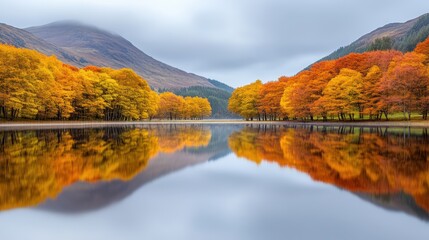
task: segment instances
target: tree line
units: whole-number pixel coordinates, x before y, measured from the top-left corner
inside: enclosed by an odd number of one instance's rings
[[[235,118],[238,117],[229,112],[227,108],[228,104],[228,100],[231,95],[231,93],[221,89],[207,87],[201,86],[190,86],[192,87],[177,89],[172,92],[176,94],[185,97],[189,96],[192,97],[198,96],[202,97],[207,98],[210,103],[212,109],[212,113],[211,118]],[[220,86],[222,84],[217,84]]]
[[[339,59],[320,62],[292,77],[281,77],[276,81],[263,84],[258,80],[252,83],[236,89],[229,100],[228,109],[248,120],[284,120],[289,119],[310,120],[321,119],[325,120],[336,119],[343,121],[348,120],[363,119],[380,120],[384,117],[387,121],[390,115],[400,113],[407,119],[411,119],[412,114],[421,115],[423,119],[427,119],[429,107],[429,38],[416,46],[414,51],[404,54],[398,51],[374,51],[363,53],[353,53]]]
[[[158,113],[158,117],[172,120],[175,119],[186,119],[195,120],[210,116],[212,111],[211,106],[207,98],[197,97],[199,96],[192,97],[186,96],[188,97],[179,96],[171,92],[166,92],[159,94],[160,99],[159,104],[160,107]]]
[[[0,44],[0,119],[35,119],[40,120],[55,119],[62,120],[66,119],[83,120],[99,119],[108,120],[136,120],[158,118],[164,118],[173,119],[167,112],[171,112],[171,102],[165,103],[167,97],[177,98],[179,102],[175,109],[174,119],[193,119],[211,116],[211,106],[207,99],[198,97],[188,98],[179,97],[171,93],[158,94],[149,87],[148,83],[131,69],[120,69],[116,70],[111,68],[90,66],[80,69],[63,63],[54,56],[49,57],[33,50],[21,49],[8,45]]]

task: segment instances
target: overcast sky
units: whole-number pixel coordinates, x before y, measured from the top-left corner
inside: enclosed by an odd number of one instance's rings
[[[406,21],[419,16],[429,11],[429,1],[422,0],[255,0],[36,0],[0,0],[0,22],[23,28],[63,20],[75,20],[93,25],[121,35],[130,41],[144,52],[157,59],[168,64],[205,77],[219,80],[235,87],[260,79],[264,81],[276,80],[280,75],[293,75],[312,63],[340,47],[348,44],[365,34],[388,23]]]

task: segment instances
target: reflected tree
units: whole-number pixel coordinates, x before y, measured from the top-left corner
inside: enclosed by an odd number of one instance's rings
[[[429,141],[426,129],[383,129],[379,128],[373,129],[346,127],[297,127],[287,128],[279,126],[258,126],[245,128],[232,134],[229,139],[229,146],[237,156],[259,163],[263,161],[275,162],[282,167],[291,167],[310,175],[313,179],[334,185],[354,192],[376,194],[394,194],[403,192],[413,197],[418,205],[429,211]]]

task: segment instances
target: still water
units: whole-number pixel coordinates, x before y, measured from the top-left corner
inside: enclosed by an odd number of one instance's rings
[[[429,136],[426,128],[377,128],[270,125],[176,125],[165,124],[94,128],[0,131],[0,240],[72,239],[87,240],[130,239],[371,239],[429,239]]]

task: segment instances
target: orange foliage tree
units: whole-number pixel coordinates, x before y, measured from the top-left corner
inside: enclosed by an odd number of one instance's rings
[[[280,101],[283,95],[286,86],[289,78],[282,77],[278,81],[270,82],[263,84],[260,90],[260,98],[258,104],[258,110],[261,114],[263,120],[273,120],[282,119],[287,117],[282,110],[280,105]]]
[[[383,107],[395,112],[402,112],[407,119],[410,119],[412,111],[419,111],[425,120],[427,118],[428,106],[428,94],[429,80],[428,69],[424,62],[426,57],[425,55],[412,52],[400,57],[395,58],[390,65],[388,70],[381,80],[380,86],[383,100],[381,104],[385,104]]]

